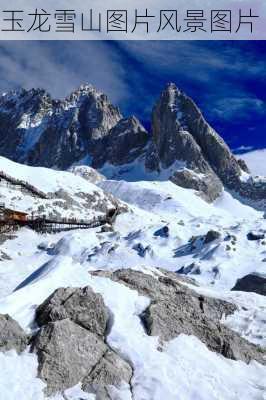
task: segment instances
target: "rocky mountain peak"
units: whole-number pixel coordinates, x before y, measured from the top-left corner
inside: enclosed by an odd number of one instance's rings
[[[222,190],[222,185],[220,180],[213,170],[207,159],[205,158],[201,147],[194,136],[190,131],[188,121],[193,113],[194,104],[191,104],[191,110],[184,107],[187,101],[186,95],[177,88],[175,84],[170,82],[162,92],[152,111],[152,138],[146,158],[146,166],[148,170],[155,171],[171,170],[169,178],[177,184],[188,188],[192,188],[202,193],[207,200],[211,201],[218,197]]]
[[[0,100],[0,152],[7,157],[17,161],[33,165],[41,165],[63,169],[67,169],[73,164],[83,160],[88,164],[99,165],[110,160],[107,156],[106,149],[107,143],[109,150],[108,154],[119,165],[119,153],[123,154],[127,151],[134,150],[131,154],[136,154],[135,147],[140,148],[145,140],[147,133],[135,116],[124,119],[118,107],[114,106],[109,100],[105,94],[99,91],[89,84],[84,84],[63,100],[54,100],[42,89],[22,90],[3,95]],[[113,147],[117,148],[115,152],[111,151]],[[134,134],[134,140],[129,139]],[[134,149],[129,146],[131,142]]]
[[[52,101],[51,96],[43,89],[32,89],[28,90],[22,89],[18,89],[3,93],[0,97],[0,106],[2,110],[8,112],[8,110],[15,110],[21,113],[26,112],[30,112],[34,113],[39,111],[41,107],[48,104],[51,105]]]
[[[90,97],[88,98],[93,98],[96,100],[100,98],[105,101],[108,102],[107,96],[103,93],[95,88],[93,85],[89,84],[82,84],[75,90],[70,93],[70,95],[65,98],[64,101],[71,104],[72,103],[77,104],[85,98]]]
[[[207,196],[210,201],[219,196],[222,189],[221,182],[228,189],[240,195],[243,201],[255,200],[256,204],[260,203],[259,208],[265,208],[266,186],[261,180],[258,184],[247,176],[249,172],[247,166],[236,158],[222,138],[208,123],[194,101],[188,96],[177,88],[175,84],[170,82],[162,92],[153,109],[152,116],[152,141],[146,159],[146,165],[149,170],[155,170],[159,171],[167,169],[182,160],[182,169],[178,168],[170,178],[179,185],[197,190]]]

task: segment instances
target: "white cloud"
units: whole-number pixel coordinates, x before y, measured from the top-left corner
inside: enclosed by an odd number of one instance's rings
[[[94,85],[108,94],[114,102],[121,101],[127,94],[128,89],[125,82],[125,71],[117,54],[104,42],[23,42],[13,41],[11,42],[1,42],[0,49],[1,53],[0,64],[0,86],[2,90],[16,86],[28,88],[37,87],[41,87],[47,90],[55,97],[64,97],[84,82],[88,82]]]
[[[213,105],[212,113],[217,115],[219,119],[230,120],[237,115],[238,118],[242,118],[249,117],[255,112],[257,114],[266,114],[265,102],[259,99],[251,97],[229,97],[217,100]]]

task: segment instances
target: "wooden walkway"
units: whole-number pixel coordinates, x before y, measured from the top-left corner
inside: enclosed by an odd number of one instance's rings
[[[108,223],[112,223],[112,219],[106,216],[100,216],[94,218],[90,220],[82,220],[61,218],[53,219],[48,218],[44,217],[29,217],[23,221],[11,219],[0,219],[0,233],[5,233],[15,231],[22,227],[27,227],[40,233],[54,233],[62,231],[66,231],[76,229],[84,229],[95,228],[103,225]]]

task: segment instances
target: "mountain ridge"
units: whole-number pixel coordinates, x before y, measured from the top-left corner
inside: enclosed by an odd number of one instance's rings
[[[117,168],[141,164],[146,173],[164,173],[166,178],[183,187],[195,190],[207,201],[213,201],[218,198],[224,187],[242,198],[246,202],[252,201],[257,208],[265,209],[266,187],[264,180],[252,177],[245,162],[236,158],[222,138],[208,123],[194,101],[170,82],[162,92],[152,111],[151,133],[147,132],[136,116],[124,117],[118,108],[109,101],[107,96],[88,84],[82,85],[63,100],[54,100],[44,89],[18,90],[3,94],[0,98],[0,154],[15,161],[31,165],[65,170],[75,165],[84,163],[100,171],[106,165]],[[171,172],[165,173],[170,167]]]

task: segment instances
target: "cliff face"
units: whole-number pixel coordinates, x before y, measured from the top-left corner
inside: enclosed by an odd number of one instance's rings
[[[185,108],[186,97],[178,90],[174,84],[169,84],[160,97],[153,110],[152,117],[152,141],[147,153],[146,166],[149,170],[157,170],[166,169],[177,162],[182,162],[184,167],[176,170],[171,178],[172,181],[182,186],[195,189],[205,194],[206,199],[213,200],[218,197],[222,190],[222,184],[212,168],[195,136],[192,134],[189,121],[194,119],[194,105]]]
[[[153,110],[152,117],[152,140],[146,159],[146,167],[151,170],[163,170],[178,161],[182,161],[185,167],[174,172],[170,180],[184,187],[196,189],[204,195],[206,199],[211,201],[218,197],[222,189],[222,185],[245,200],[255,201],[257,207],[264,209],[266,205],[266,182],[262,179],[254,179],[249,173],[248,167],[243,160],[237,160],[224,141],[205,120],[201,112],[192,99],[177,88],[174,84],[170,83],[162,93]]]

